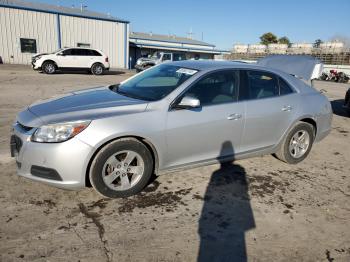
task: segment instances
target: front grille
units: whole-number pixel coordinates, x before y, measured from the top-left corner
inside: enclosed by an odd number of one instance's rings
[[[16,135],[12,135],[10,141],[11,152],[11,156],[13,157],[20,152],[21,148],[23,144],[21,139],[17,136]]]
[[[33,127],[29,127],[21,124],[22,123],[17,122],[17,124],[20,128],[26,132],[27,132],[33,129]]]

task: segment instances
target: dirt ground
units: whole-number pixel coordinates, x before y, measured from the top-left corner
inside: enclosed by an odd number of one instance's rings
[[[347,86],[323,82],[316,82],[317,89],[323,89],[332,102],[334,113],[332,132],[327,138],[315,145],[308,158],[298,165],[287,165],[271,156],[259,157],[235,162],[224,166],[216,165],[188,170],[159,177],[139,195],[125,199],[110,200],[101,198],[91,187],[77,192],[58,189],[16,176],[15,161],[9,157],[9,141],[10,127],[17,112],[34,101],[81,88],[115,83],[131,75],[128,71],[113,71],[109,75],[98,77],[86,74],[59,74],[51,76],[38,73],[25,66],[0,65],[0,261],[247,261],[350,261],[350,119],[342,110],[341,105]],[[215,250],[215,257],[207,256],[207,250]]]

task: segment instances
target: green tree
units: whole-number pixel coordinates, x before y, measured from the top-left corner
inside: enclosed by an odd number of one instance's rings
[[[314,49],[315,48],[319,48],[320,47],[320,43],[321,44],[324,42],[320,39],[319,39],[315,40],[315,42],[313,44]]]
[[[270,32],[266,33],[265,33],[261,36],[260,37],[261,42],[259,43],[266,45],[273,43],[278,43],[277,36]]]
[[[291,43],[288,37],[284,36],[278,39],[278,43],[283,44],[287,44],[289,47]]]

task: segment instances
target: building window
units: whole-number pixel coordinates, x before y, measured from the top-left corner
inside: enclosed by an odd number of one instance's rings
[[[90,47],[90,44],[88,43],[77,43],[77,47]]]
[[[37,53],[37,51],[36,40],[34,39],[20,38],[21,52],[24,53]]]

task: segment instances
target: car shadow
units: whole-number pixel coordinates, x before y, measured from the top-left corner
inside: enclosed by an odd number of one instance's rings
[[[349,113],[347,111],[343,106],[344,102],[344,99],[338,99],[330,102],[331,104],[333,113],[336,115],[344,117],[349,117]]]
[[[213,172],[204,197],[204,202],[199,222],[198,232],[200,239],[200,244],[197,262],[234,261],[247,261],[247,255],[245,239],[245,232],[256,227],[253,212],[250,203],[250,198],[248,192],[248,183],[245,170],[242,166],[233,163],[234,157],[231,158],[232,162],[221,163],[219,169]],[[234,155],[234,150],[231,142],[227,141],[222,144],[220,155],[230,152]]]
[[[91,75],[93,74],[89,71],[85,70],[76,70],[70,71],[60,70],[54,73],[58,75],[63,74],[67,74],[72,75],[76,74],[85,75]],[[102,76],[105,75],[121,75],[126,73],[125,71],[111,70],[107,71],[105,71]],[[39,73],[43,73],[43,74],[45,73],[41,72]]]

